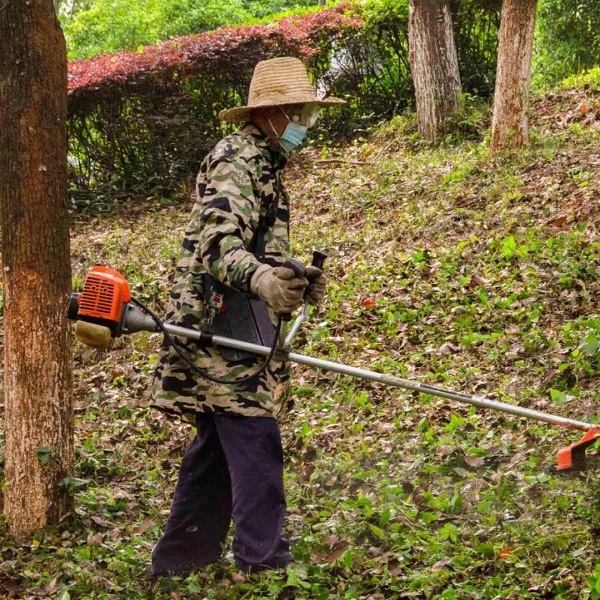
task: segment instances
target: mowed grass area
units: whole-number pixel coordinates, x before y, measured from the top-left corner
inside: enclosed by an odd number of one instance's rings
[[[584,472],[557,472],[555,451],[579,439],[579,433],[330,373],[294,366],[294,409],[282,417],[289,512],[286,527],[297,563],[287,571],[242,578],[228,559],[188,578],[147,579],[150,552],[165,522],[181,456],[193,432],[191,427],[144,407],[161,337],[144,333],[118,340],[110,353],[75,345],[77,428],[76,513],[58,529],[40,534],[28,548],[1,537],[0,598],[321,599],[441,598],[445,599],[598,598],[600,593],[600,459],[593,449]],[[458,132],[432,147],[417,140],[412,117],[395,118],[366,139],[342,148],[307,147],[292,160],[285,178],[294,200],[292,230],[294,255],[308,262],[313,248],[326,250],[330,282],[326,303],[315,311],[296,339],[294,351],[599,424],[600,288],[600,84],[594,78],[536,100],[532,109],[533,145],[523,152],[491,155],[481,133],[488,117],[472,112],[457,120]],[[73,216],[72,257],[75,284],[80,284],[91,265],[102,264],[118,269],[131,281],[133,294],[162,313],[191,202],[186,195],[176,200],[152,199]]]

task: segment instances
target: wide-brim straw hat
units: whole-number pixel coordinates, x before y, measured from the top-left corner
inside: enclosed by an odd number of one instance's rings
[[[321,99],[317,98],[314,88],[310,82],[306,68],[300,59],[290,57],[282,57],[259,62],[255,68],[249,90],[249,96],[247,105],[223,110],[218,115],[223,120],[233,122],[243,120],[252,109],[267,107],[311,103],[321,106],[332,106],[346,104],[343,100],[333,97],[329,97]]]

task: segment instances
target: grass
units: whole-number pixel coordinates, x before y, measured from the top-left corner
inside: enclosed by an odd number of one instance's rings
[[[245,579],[238,576],[229,559],[189,577],[150,581],[146,574],[152,548],[164,524],[181,455],[192,433],[191,428],[144,407],[160,338],[154,334],[139,334],[120,340],[107,354],[76,345],[77,463],[72,485],[77,511],[61,528],[40,533],[28,548],[0,537],[0,594],[7,598],[324,599],[439,598],[443,599],[598,598],[600,594],[600,494],[599,459],[592,451],[585,472],[556,472],[555,451],[578,439],[578,434],[436,398],[298,366],[294,366],[294,409],[282,419],[289,512],[286,527],[297,563],[286,572],[271,572]],[[537,99],[533,109],[533,142],[525,152],[491,155],[482,137],[454,135],[435,147],[418,141],[411,118],[398,119],[377,130],[371,139],[340,149],[307,148],[292,161],[286,177],[293,199],[293,254],[308,261],[313,247],[327,251],[328,299],[301,331],[294,348],[303,353],[596,423],[600,350],[598,201],[600,197],[600,130],[587,112],[576,111],[580,101],[598,108],[598,92],[589,87]],[[97,262],[120,270],[129,278],[135,295],[161,312],[191,204],[187,198],[74,214],[72,245],[74,280],[81,282],[88,268]]]

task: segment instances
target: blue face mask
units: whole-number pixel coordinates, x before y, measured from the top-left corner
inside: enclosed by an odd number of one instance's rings
[[[290,121],[284,131],[279,138],[279,142],[284,149],[289,152],[299,146],[302,142],[307,132],[307,127]]]

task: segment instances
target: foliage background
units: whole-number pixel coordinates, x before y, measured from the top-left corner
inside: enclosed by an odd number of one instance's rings
[[[210,30],[226,24],[249,24],[268,15],[279,13],[298,7],[314,6],[318,3],[314,0],[173,0],[166,2],[162,0],[136,0],[129,2],[118,0],[75,0],[61,6],[60,16],[67,41],[70,59],[75,60],[121,50],[132,50],[164,40]]]
[[[244,580],[227,560],[191,577],[151,581],[145,576],[152,549],[164,525],[179,461],[192,431],[144,407],[161,336],[142,334],[119,340],[109,353],[76,347],[77,472],[65,483],[76,497],[76,510],[58,529],[41,532],[29,545],[18,545],[0,532],[0,595],[10,598],[211,600],[293,598],[309,600],[408,598],[455,600],[529,599],[596,600],[600,597],[600,486],[597,451],[591,450],[588,471],[556,473],[554,451],[576,440],[579,434],[312,370],[294,368],[296,409],[283,420],[289,512],[286,527],[298,563],[284,573],[270,572]],[[363,6],[361,26],[343,31],[347,66],[335,80],[327,78],[334,38],[326,36],[306,55],[327,85],[339,85],[359,135],[339,149],[323,131],[291,161],[287,174],[294,202],[293,252],[306,260],[315,244],[327,250],[330,281],[327,300],[302,329],[297,344],[303,353],[596,422],[600,363],[600,220],[600,69],[536,99],[532,107],[532,146],[520,154],[491,155],[485,138],[489,125],[489,105],[475,103],[455,118],[456,129],[433,147],[419,139],[410,109],[410,82],[402,62],[405,52],[404,30],[406,2],[399,0]],[[73,217],[73,269],[76,287],[92,264],[109,264],[126,274],[135,295],[161,313],[190,208],[189,195],[160,196],[158,184],[181,185],[186,161],[202,158],[197,132],[213,135],[217,127],[202,118],[243,97],[251,67],[247,65],[236,97],[218,96],[224,89],[192,70],[181,77],[181,53],[207,39],[194,37],[190,47],[181,41],[79,64],[72,70],[71,129],[74,171],[84,178]],[[494,59],[483,40],[493,41],[493,3],[471,2],[474,16],[491,15],[483,22],[465,21],[458,30],[479,43],[461,57],[462,73],[472,73],[473,95],[494,79],[476,52]],[[580,17],[572,10],[544,33],[563,62],[554,72],[577,67],[575,47],[593,49],[594,31],[585,27],[566,35]],[[275,27],[221,31],[215,42],[239,58],[239,49],[277,40]],[[74,145],[78,134],[95,152],[86,172],[80,168],[86,155]],[[576,4],[547,0],[541,8],[549,13]],[[161,131],[174,132],[173,142],[155,144]],[[331,132],[345,131],[332,115],[325,123]],[[385,41],[384,49],[364,44],[374,38]],[[303,37],[309,27],[302,18],[297,26]],[[598,4],[577,4],[584,12]],[[392,66],[381,57],[399,58]],[[123,205],[107,203],[115,195]]]
[[[90,195],[124,193],[172,193],[184,175],[196,172],[202,156],[224,132],[218,117],[219,109],[244,102],[254,64],[266,58],[287,54],[302,58],[311,68],[315,84],[320,94],[331,94],[348,100],[345,109],[326,115],[314,136],[319,139],[348,139],[362,135],[368,126],[412,108],[413,93],[408,56],[408,6],[406,0],[373,0],[366,4],[340,4],[326,10],[311,10],[267,24],[226,28],[167,41],[132,52],[123,52],[70,63],[69,125],[71,145],[73,201],[76,205],[93,200]],[[499,20],[498,3],[464,0],[456,5],[455,25],[465,92],[488,97],[493,88],[497,29]]]
[[[533,78],[536,87],[541,88],[556,84],[569,75],[583,72],[600,63],[600,0],[539,0],[536,48],[534,53]]]
[[[225,131],[217,116],[221,108],[244,102],[252,68],[257,61],[284,53],[300,57],[311,66],[315,83],[320,90],[348,100],[345,109],[326,115],[312,139],[345,140],[363,136],[371,125],[412,109],[414,101],[408,54],[408,0],[368,0],[351,4],[335,4],[324,10],[314,5],[314,0],[234,0],[230,2],[182,0],[167,3],[157,0],[136,0],[128,4],[115,0],[76,0],[63,4],[61,16],[71,57],[110,55],[71,63],[70,105],[71,197],[75,206],[92,202],[94,198],[133,192],[146,195],[176,193],[184,176],[195,173],[203,155]],[[539,90],[600,62],[600,0],[540,0],[533,73],[534,87]],[[450,0],[463,90],[468,98],[489,99],[493,93],[501,0]],[[226,24],[239,24],[211,34],[207,31]],[[469,128],[468,117],[456,115],[465,130]]]
[[[168,2],[157,0],[134,0],[126,3],[119,0],[70,0],[61,5],[60,16],[67,40],[70,60],[74,60],[122,50],[134,50],[164,40],[209,30],[228,24],[253,24],[273,21],[292,12],[301,13],[318,5],[318,0],[213,0],[175,0]],[[533,75],[537,88],[555,84],[569,74],[584,71],[597,64],[600,51],[600,0],[539,0]],[[495,64],[495,47],[493,40],[498,28],[501,0],[451,0],[451,8],[456,19],[455,36],[461,59],[461,70],[466,92],[487,95],[492,90]],[[388,38],[396,37],[392,47],[405,42],[409,0],[364,0],[360,5],[369,22],[380,27]],[[482,14],[494,15],[481,21]],[[479,46],[475,53],[470,49]]]

